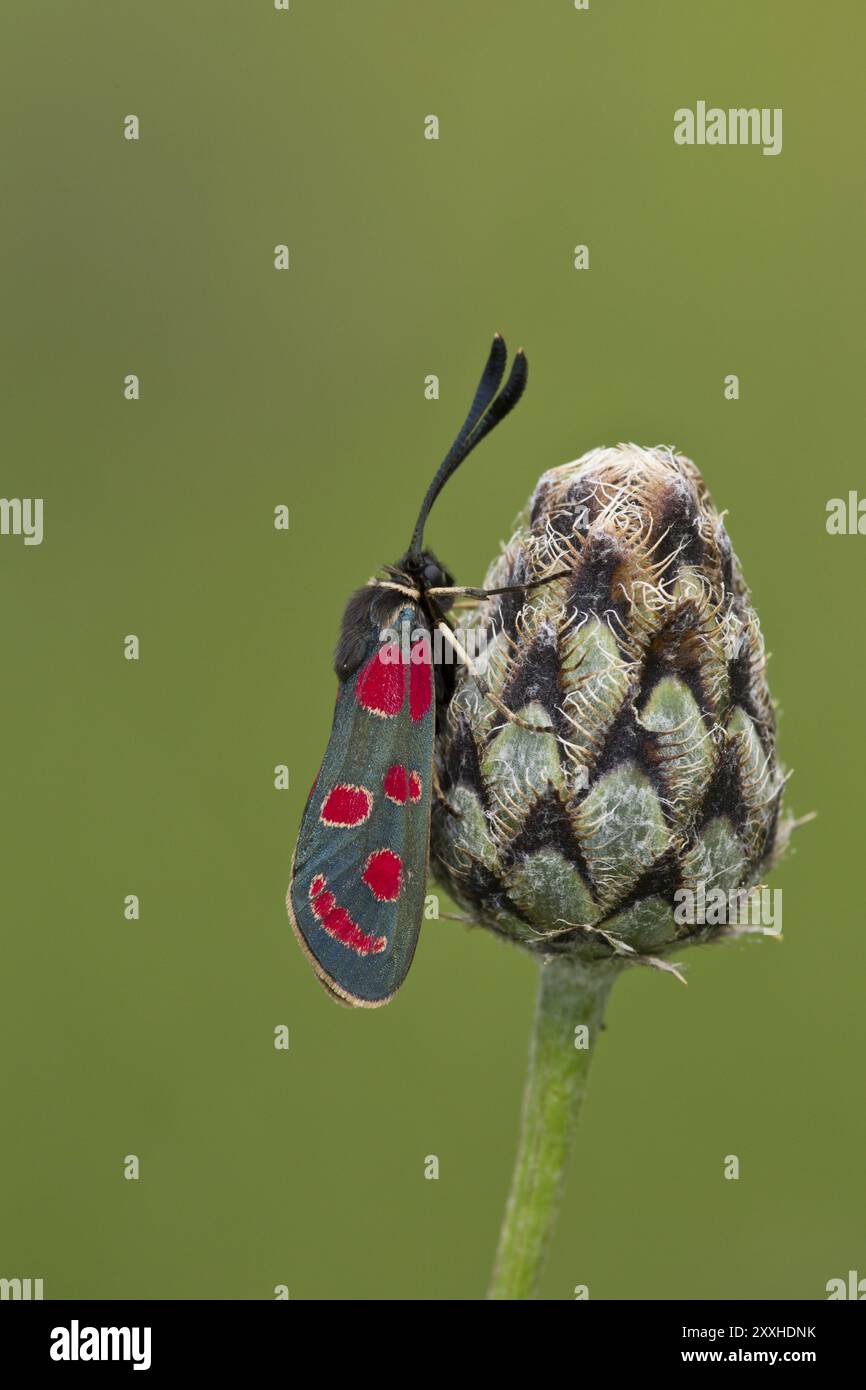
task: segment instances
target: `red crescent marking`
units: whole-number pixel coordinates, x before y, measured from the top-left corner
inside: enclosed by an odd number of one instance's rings
[[[379,953],[385,949],[387,942],[385,937],[374,937],[364,932],[352,918],[346,909],[337,905],[333,894],[326,890],[326,879],[321,875],[316,875],[311,883],[309,892],[312,910],[326,932],[347,947],[362,956]]]

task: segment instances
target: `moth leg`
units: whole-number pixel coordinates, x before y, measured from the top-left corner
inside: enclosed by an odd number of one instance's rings
[[[529,722],[509,709],[488,687],[486,691],[486,696],[498,711],[511,722],[524,729],[533,732],[556,733],[551,725],[540,725]],[[477,666],[461,644],[448,624],[441,621],[437,626],[458,656],[468,667],[477,680],[483,681],[483,677]]]
[[[448,814],[458,819],[462,819],[462,814],[454,809],[449,803],[441,785],[436,767],[434,762],[431,769],[432,775],[432,786],[437,799]]]
[[[459,595],[480,599],[510,593],[523,593],[551,582],[560,578],[567,578],[571,575],[571,570],[561,570],[541,579],[525,583],[487,589],[465,586],[437,587],[427,590],[428,595]]]

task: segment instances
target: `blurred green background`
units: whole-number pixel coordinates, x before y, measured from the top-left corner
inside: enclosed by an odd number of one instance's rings
[[[784,940],[687,952],[689,988],[649,971],[630,971],[615,988],[542,1293],[565,1300],[584,1282],[593,1298],[824,1298],[827,1279],[866,1267],[862,854],[864,538],[826,535],[825,502],[864,484],[859,402],[863,383],[862,6],[787,0],[620,0],[577,12],[570,0],[295,1],[281,14],[270,0],[15,1],[0,18],[3,495],[45,497],[45,543],[3,537],[2,870],[0,1277],[44,1277],[46,1298],[269,1298],[282,1282],[294,1298],[475,1299],[485,1290],[514,1151],[536,972],[529,957],[450,922],[426,923],[410,979],[389,1009],[345,1012],[325,998],[291,935],[283,904],[294,834],[331,725],[333,644],[346,594],[404,548],[423,490],[462,417],[494,329],[530,357],[530,388],[521,409],[442,494],[427,537],[463,582],[478,582],[540,472],[605,442],[675,443],[698,462],[728,523],[765,627],[793,811],[820,811],[771,882],[784,890]],[[697,102],[784,108],[784,149],[676,147],[672,112]],[[125,894],[140,894],[141,921],[123,920]],[[741,1181],[723,1180],[724,1155],[740,1156]],[[123,660],[125,634],[140,636],[141,661]],[[571,268],[576,243],[590,246],[590,271]],[[123,399],[125,374],[140,375],[141,400]],[[426,374],[441,376],[441,400],[424,400]],[[289,533],[272,528],[278,503],[291,507]],[[273,269],[273,246],[286,242],[291,270]],[[723,399],[726,374],[740,375],[740,401]],[[273,789],[275,764],[289,765],[290,791]],[[141,1181],[122,1178],[128,1153],[141,1158]],[[441,119],[438,143],[422,138],[427,114]],[[121,134],[128,113],[142,122],[137,144]],[[440,1180],[423,1179],[425,1155],[440,1157]],[[290,1051],[273,1049],[276,1025],[290,1027]]]

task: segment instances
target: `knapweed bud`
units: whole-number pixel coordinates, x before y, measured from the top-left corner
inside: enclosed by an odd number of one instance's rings
[[[776,762],[774,713],[767,687],[762,634],[723,523],[693,462],[668,448],[601,448],[542,476],[509,544],[487,573],[485,588],[545,584],[483,600],[472,621],[476,638],[473,666],[462,665],[437,745],[438,795],[433,809],[432,866],[440,882],[477,922],[544,954],[565,952],[586,960],[613,956],[654,957],[687,940],[705,939],[728,927],[726,918],[687,910],[713,890],[729,895],[759,883],[787,837],[779,818],[784,779]]]

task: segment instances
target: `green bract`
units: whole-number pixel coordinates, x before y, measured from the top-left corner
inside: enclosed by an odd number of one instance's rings
[[[523,584],[566,572],[535,589],[486,599],[472,619],[485,641],[471,668],[463,664],[437,744],[438,795],[433,809],[432,866],[439,880],[479,923],[543,953],[565,952],[584,959],[663,952],[684,940],[706,939],[721,928],[674,919],[677,890],[741,889],[758,884],[788,835],[780,819],[782,788],[761,631],[721,518],[694,463],[669,449],[621,446],[596,450],[542,476],[509,544],[487,573],[485,588]],[[503,705],[522,722],[507,719]]]

